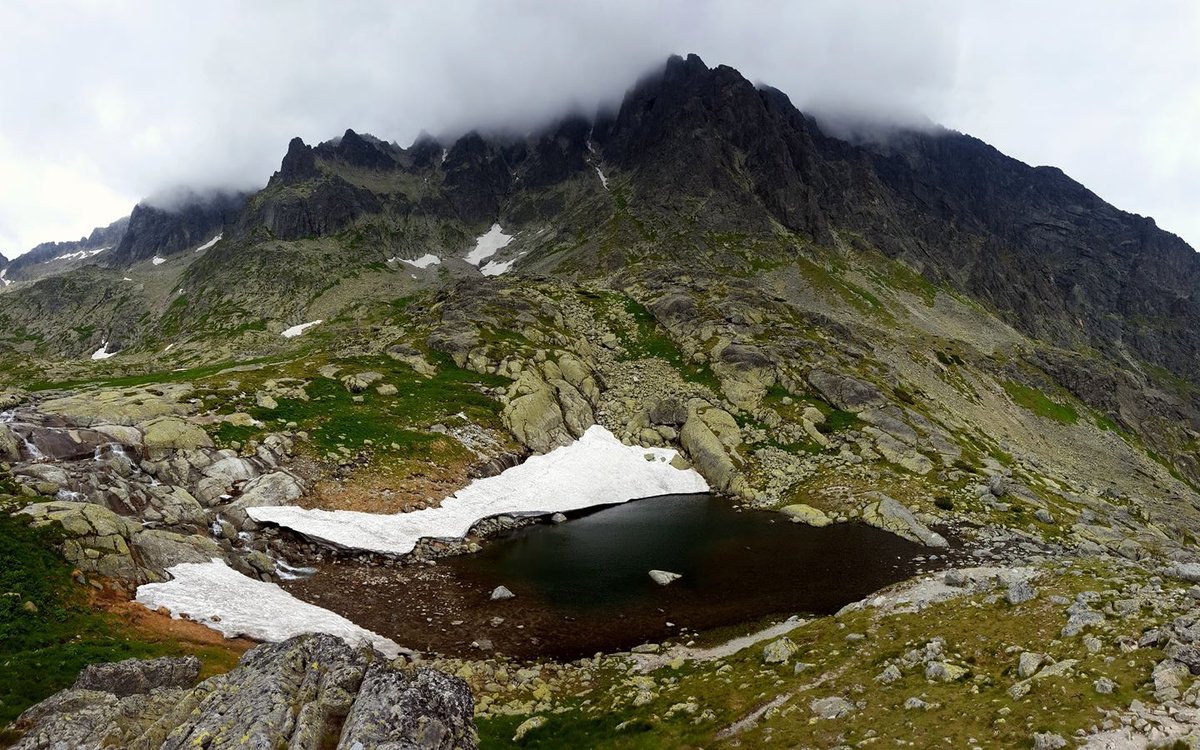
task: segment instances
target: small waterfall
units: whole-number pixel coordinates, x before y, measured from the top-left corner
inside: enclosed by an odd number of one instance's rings
[[[29,462],[34,463],[44,462],[47,460],[45,456],[32,440],[27,437],[21,437],[26,452],[29,456]]]
[[[305,567],[294,567],[282,560],[275,560],[276,573],[281,580],[297,580],[311,577],[317,572],[317,568]]]

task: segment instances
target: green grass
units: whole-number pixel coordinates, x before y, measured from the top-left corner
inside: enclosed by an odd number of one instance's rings
[[[356,451],[368,444],[377,455],[389,454],[415,459],[433,459],[445,450],[459,450],[458,442],[427,430],[435,423],[452,420],[460,412],[475,424],[498,427],[500,404],[480,391],[480,386],[498,386],[510,383],[506,378],[480,374],[457,367],[446,356],[434,354],[429,357],[438,365],[438,373],[432,378],[423,377],[404,364],[385,357],[363,357],[334,361],[341,369],[335,379],[315,375],[316,363],[296,362],[282,368],[271,368],[231,374],[238,382],[240,397],[230,398],[228,392],[220,389],[228,382],[224,377],[209,379],[202,394],[222,403],[221,413],[244,412],[264,423],[264,428],[241,427],[219,422],[212,430],[215,439],[223,445],[250,440],[292,422],[309,433],[312,445],[322,453]],[[256,406],[255,393],[268,378],[301,377],[310,380],[304,390],[309,399],[279,398],[275,410]],[[339,377],[369,371],[380,372],[384,377],[355,399]],[[380,384],[395,385],[398,393],[384,397],[375,391]]]
[[[592,306],[598,316],[611,326],[625,352],[624,359],[628,361],[647,358],[661,359],[672,365],[684,380],[704,386],[716,393],[720,393],[720,382],[707,363],[697,363],[686,360],[680,349],[653,315],[645,306],[631,298],[616,292],[597,292],[581,294],[581,299]],[[634,324],[632,329],[621,324],[620,316],[615,312],[618,307],[632,318]]]
[[[186,649],[171,641],[152,642],[143,640],[114,617],[92,611],[87,605],[83,589],[71,580],[71,567],[52,550],[58,538],[52,530],[31,528],[24,517],[0,514],[0,727],[9,724],[27,707],[72,684],[81,669],[87,664],[139,657],[145,658],[186,653]],[[197,655],[210,662],[223,659],[216,648]],[[26,609],[30,601],[37,611]]]
[[[1077,423],[1080,415],[1070,406],[1052,400],[1040,391],[1034,388],[1011,381],[1006,381],[1001,384],[1012,400],[1020,406],[1031,411],[1039,416],[1067,425],[1073,425]]]

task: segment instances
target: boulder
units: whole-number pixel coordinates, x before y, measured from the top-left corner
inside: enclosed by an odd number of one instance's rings
[[[735,494],[744,484],[736,465],[722,442],[704,419],[697,416],[691,416],[680,431],[680,443],[690,462],[715,490]]]
[[[864,522],[911,540],[932,547],[945,547],[949,545],[944,537],[929,529],[916,519],[910,510],[896,500],[880,493],[873,493],[879,501],[864,507],[861,518]]]
[[[854,704],[843,698],[835,696],[813,700],[810,704],[810,711],[821,719],[831,720],[840,718],[854,712],[855,708]]]
[[[102,691],[121,698],[136,694],[143,694],[155,689],[168,688],[189,688],[195,685],[199,678],[201,663],[197,657],[191,655],[183,657],[164,657],[151,660],[130,659],[111,663],[90,664],[84,668],[74,684],[74,689]]]
[[[799,649],[795,643],[790,639],[786,637],[782,637],[765,646],[763,650],[763,661],[768,664],[782,664],[786,663],[797,653]]]
[[[807,504],[799,503],[782,507],[779,511],[794,521],[815,527],[823,527],[832,523],[832,520],[821,510]]]
[[[888,401],[880,391],[868,383],[849,376],[835,374],[821,369],[813,369],[808,376],[808,381],[824,400],[840,409],[857,413],[867,408],[887,405]]]
[[[462,681],[430,668],[403,671],[392,668],[382,661],[375,661],[369,667],[342,730],[339,748],[409,748],[425,750],[454,750],[477,747],[478,739],[473,721],[474,703],[471,693]]]
[[[649,577],[657,584],[661,586],[665,586],[683,577],[681,574],[655,569],[648,572]]]
[[[491,601],[498,601],[507,600],[515,598],[515,594],[505,586],[501,585],[495,588],[491,593],[489,597]]]
[[[161,417],[140,425],[143,432],[143,444],[153,460],[157,460],[172,450],[190,450],[213,447],[213,442],[206,432],[198,426],[175,417]]]
[[[299,478],[287,471],[280,470],[258,476],[243,487],[241,496],[222,508],[222,512],[231,523],[240,528],[245,528],[252,522],[245,514],[246,509],[256,507],[271,507],[289,505],[304,495],[304,487]]]
[[[6,424],[0,424],[0,461],[9,462],[16,462],[21,460],[21,441]]]

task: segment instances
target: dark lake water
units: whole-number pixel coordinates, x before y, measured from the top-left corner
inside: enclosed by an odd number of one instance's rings
[[[776,512],[736,510],[728,501],[708,494],[651,498],[594,511],[558,525],[538,524],[489,541],[480,554],[443,560],[433,568],[378,569],[343,563],[323,566],[313,578],[287,584],[293,593],[329,608],[408,647],[449,653],[480,653],[472,643],[486,638],[501,653],[522,657],[545,655],[571,658],[677,636],[682,628],[698,631],[760,620],[771,615],[826,614],[916,572],[931,550],[863,524],[840,524],[819,529],[792,523]],[[682,574],[682,579],[660,587],[647,574],[652,568]],[[500,584],[517,594],[509,601],[490,602],[487,595]],[[493,617],[505,618],[500,626],[490,623]]]

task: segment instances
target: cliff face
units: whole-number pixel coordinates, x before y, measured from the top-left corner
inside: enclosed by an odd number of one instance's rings
[[[199,247],[222,232],[224,226],[236,217],[245,203],[247,193],[231,192],[196,197],[166,208],[144,203],[136,205],[128,220],[128,226],[116,248],[104,256],[104,263],[110,267],[123,267],[156,257],[164,257]]]

